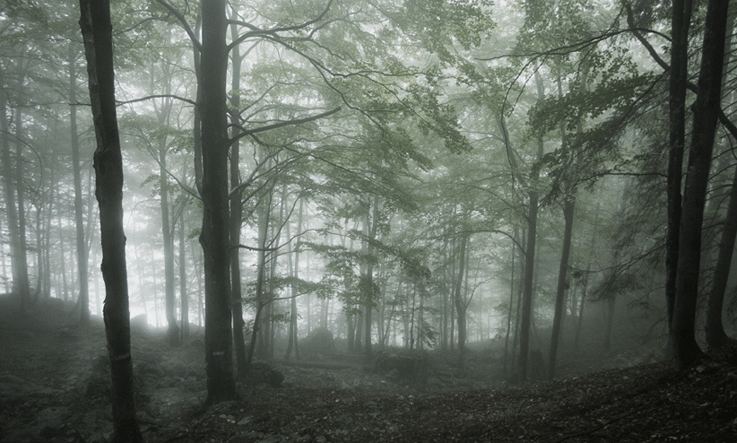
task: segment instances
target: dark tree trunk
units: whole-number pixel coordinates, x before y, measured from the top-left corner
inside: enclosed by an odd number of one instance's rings
[[[716,349],[728,343],[728,337],[724,329],[722,318],[724,297],[730,270],[737,231],[737,168],[736,166],[729,201],[720,242],[717,261],[715,267],[712,285],[708,301],[707,316],[705,328],[707,345],[711,349]]]
[[[528,365],[530,334],[532,319],[532,308],[535,283],[534,278],[536,251],[536,238],[539,196],[537,188],[539,177],[540,162],[542,158],[544,145],[542,135],[537,138],[537,155],[530,174],[528,198],[527,233],[527,247],[524,268],[525,269],[520,326],[519,360],[518,375],[519,381],[526,381],[528,374]],[[544,86],[540,77],[536,74],[538,101],[544,100]]]
[[[112,404],[114,431],[113,442],[141,442],[142,438],[136,419],[133,395],[133,377],[131,353],[127,277],[123,223],[122,191],[123,187],[123,169],[115,106],[112,32],[109,1],[80,0],[81,17],[80,26],[84,42],[89,80],[89,88],[97,145],[94,157],[96,184],[95,192],[99,206],[102,259],[101,269],[106,289],[106,294],[103,311],[108,351],[111,364],[112,392]]]
[[[203,222],[200,240],[204,255],[205,281],[205,345],[207,373],[208,403],[232,400],[235,396],[235,388],[232,359],[232,342],[230,280],[230,245],[228,227],[228,170],[227,163],[228,145],[227,134],[226,95],[225,89],[227,68],[225,0],[210,0],[201,2],[202,28],[203,39],[200,63],[206,67],[199,74],[202,152],[202,186]]]
[[[667,316],[669,329],[671,328],[676,290],[676,281],[679,247],[679,227],[681,216],[681,191],[683,160],[685,141],[686,95],[688,79],[688,35],[691,16],[692,0],[673,0],[672,26],[671,63],[669,86],[669,142],[667,188],[667,214],[666,259],[666,280],[665,293],[667,305]]]
[[[234,141],[230,148],[230,184],[231,188],[230,205],[230,233],[232,248],[230,267],[231,275],[232,304],[233,316],[233,337],[236,359],[236,366],[238,377],[244,377],[247,370],[244,331],[240,262],[240,250],[239,246],[241,233],[242,213],[240,185],[240,143],[237,137],[239,132],[237,128],[240,123],[240,92],[241,60],[240,49],[237,44],[232,50],[231,55],[232,70],[231,77],[231,104],[230,117],[232,128],[231,135]],[[234,41],[237,37],[237,25],[231,25],[231,36]]]
[[[705,32],[698,86],[699,93],[694,108],[694,120],[679,232],[679,251],[676,284],[676,296],[673,313],[672,332],[673,348],[678,366],[685,367],[700,359],[702,353],[695,340],[695,318],[699,279],[701,250],[701,239],[705,201],[718,115],[720,110],[720,102],[728,4],[727,0],[709,1],[704,29]]]
[[[20,297],[23,293],[20,287],[19,273],[20,263],[20,256],[19,251],[20,245],[18,227],[18,218],[16,200],[16,182],[11,159],[10,145],[8,139],[7,100],[5,93],[0,93],[0,137],[2,137],[2,153],[3,175],[4,181],[3,185],[5,198],[11,260],[12,280],[12,290],[15,296],[18,298],[21,311],[26,309],[27,301],[25,297]]]
[[[567,286],[567,275],[572,239],[572,233],[575,205],[575,196],[571,195],[566,197],[564,204],[563,211],[565,223],[562,251],[559,270],[555,304],[554,319],[552,329],[549,359],[549,378],[552,379],[555,375],[555,368],[560,337],[565,311],[565,298]]]
[[[29,281],[27,259],[26,222],[25,203],[24,166],[22,153],[23,145],[21,141],[23,139],[22,128],[22,113],[20,108],[16,108],[15,113],[16,160],[16,167],[14,172],[16,180],[17,204],[18,230],[18,292],[23,308],[27,307],[31,299],[30,285]]]

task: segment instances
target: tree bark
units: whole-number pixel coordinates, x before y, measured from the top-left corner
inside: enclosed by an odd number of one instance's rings
[[[97,145],[94,155],[96,186],[95,192],[99,207],[101,242],[103,258],[101,268],[106,289],[106,294],[103,311],[108,351],[111,364],[112,394],[112,404],[114,431],[113,442],[142,442],[142,437],[136,420],[133,393],[133,377],[131,353],[127,277],[125,249],[126,238],[123,229],[123,209],[122,205],[123,171],[121,148],[119,139],[115,104],[112,32],[109,1],[80,0],[80,26],[84,42],[89,80],[89,88]]]
[[[25,311],[27,303],[26,297],[21,297],[22,293],[20,286],[19,274],[20,262],[20,256],[19,251],[20,245],[18,227],[18,218],[16,200],[16,181],[14,178],[13,166],[11,162],[11,153],[8,138],[7,98],[5,93],[0,93],[0,137],[2,137],[2,153],[3,175],[4,181],[3,185],[5,197],[6,209],[11,261],[12,279],[12,292],[18,298],[20,310]]]
[[[186,246],[185,217],[183,212],[179,221],[179,277],[180,291],[181,307],[180,311],[181,327],[181,340],[188,338],[190,333],[189,320],[189,301],[187,285]]]
[[[296,302],[297,295],[296,282],[299,278],[299,260],[300,254],[298,242],[294,252],[294,262],[289,264],[294,281],[291,286],[290,316],[288,338],[288,344],[286,354],[286,359],[289,360],[293,351],[295,356],[299,360],[298,333],[298,323],[297,300]],[[299,201],[298,218],[296,235],[300,235],[302,231],[303,217],[303,200]],[[291,238],[289,231],[286,237]],[[327,328],[327,323],[322,326]],[[291,263],[291,254],[290,261]]]
[[[671,66],[669,84],[669,141],[667,187],[667,213],[666,256],[666,281],[665,292],[667,308],[667,316],[669,329],[671,328],[676,290],[676,282],[679,248],[679,227],[681,216],[682,205],[681,189],[684,149],[685,143],[686,95],[688,79],[688,36],[691,17],[692,0],[673,0],[672,25]]]
[[[28,307],[31,300],[30,286],[28,273],[27,254],[25,202],[24,167],[22,152],[23,146],[21,141],[23,137],[22,130],[22,111],[18,106],[15,110],[16,163],[16,167],[14,172],[16,180],[15,187],[17,194],[18,239],[18,290],[23,311]]]
[[[231,103],[230,118],[232,126],[231,135],[234,141],[230,148],[230,184],[232,194],[230,198],[230,212],[231,260],[230,264],[232,299],[233,321],[233,339],[236,357],[236,369],[239,378],[245,376],[247,369],[246,349],[245,345],[240,262],[240,250],[239,246],[241,234],[242,210],[240,184],[240,146],[237,128],[240,124],[240,91],[241,61],[240,48],[237,44],[231,51]],[[231,39],[236,40],[238,32],[237,25],[231,25]]]
[[[74,53],[70,49],[69,66],[69,98],[71,103],[70,110],[70,130],[74,192],[74,212],[76,239],[78,278],[79,284],[80,323],[85,326],[89,321],[88,261],[88,252],[86,242],[83,212],[84,208],[82,200],[81,172],[80,161],[80,149],[78,135],[77,120],[76,93],[77,86],[76,65]]]
[[[695,339],[695,318],[699,279],[701,250],[701,239],[705,201],[720,103],[728,5],[726,0],[709,1],[704,29],[704,40],[698,86],[699,93],[694,108],[694,119],[679,231],[679,251],[676,284],[676,294],[671,332],[676,363],[681,367],[687,367],[701,358],[702,353]]]
[[[203,249],[205,274],[205,343],[207,374],[208,403],[213,403],[232,399],[236,396],[232,360],[232,342],[230,280],[230,264],[228,221],[228,179],[227,156],[228,152],[226,104],[226,94],[225,90],[227,69],[225,0],[209,0],[201,2],[202,28],[203,39],[200,63],[208,69],[200,69],[198,87],[201,98],[200,103],[202,151],[202,186],[203,222],[200,240]]]
[[[458,319],[458,349],[459,353],[458,362],[460,368],[463,368],[465,357],[466,327],[466,302],[462,292],[463,279],[465,274],[466,260],[466,251],[469,238],[468,234],[463,234],[460,240],[459,253],[458,251],[459,263],[455,289],[455,297],[454,302]]]
[[[724,297],[728,279],[737,232],[737,168],[736,166],[726,216],[724,220],[724,226],[719,246],[717,262],[715,266],[711,290],[709,294],[706,323],[705,328],[707,345],[711,349],[717,349],[728,343],[728,337],[724,329],[722,320]]]
[[[563,210],[565,224],[562,251],[559,270],[555,304],[554,319],[552,329],[549,359],[549,378],[553,379],[555,375],[555,368],[560,337],[565,311],[565,298],[567,286],[567,273],[572,241],[572,231],[574,218],[575,204],[575,196],[569,194],[565,200]]]

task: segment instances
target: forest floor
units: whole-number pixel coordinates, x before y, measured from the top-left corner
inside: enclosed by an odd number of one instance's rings
[[[435,363],[423,384],[413,383],[393,372],[379,373],[348,357],[312,362],[277,362],[273,365],[285,375],[281,388],[264,385],[239,387],[239,400],[205,407],[203,343],[197,338],[171,350],[162,334],[133,330],[133,353],[140,423],[147,442],[242,442],[419,441],[426,442],[475,441],[737,441],[737,367],[710,362],[686,371],[676,371],[666,364],[639,365],[520,386],[509,385],[473,374],[484,367],[471,361],[463,376],[448,365]],[[72,326],[70,316],[59,306],[46,306],[27,318],[16,315],[0,297],[0,442],[106,442],[112,427],[103,328],[98,320],[84,331]]]

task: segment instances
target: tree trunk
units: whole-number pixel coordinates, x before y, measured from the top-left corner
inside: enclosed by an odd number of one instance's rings
[[[525,273],[520,324],[519,369],[519,381],[526,381],[528,374],[528,365],[530,334],[533,310],[532,306],[535,283],[534,278],[536,251],[536,238],[539,196],[537,188],[538,184],[540,164],[543,156],[544,141],[541,134],[537,139],[537,153],[535,162],[530,173],[527,223],[527,248],[524,267]],[[536,73],[535,77],[537,86],[538,101],[544,100],[545,92],[541,77]]]
[[[299,278],[299,259],[300,253],[298,240],[297,245],[294,251],[294,262],[289,264],[294,281],[291,286],[290,316],[288,338],[288,345],[286,355],[287,361],[291,356],[293,351],[296,358],[299,359],[298,336],[298,323],[297,300],[296,302],[297,295],[296,282]],[[303,200],[299,200],[298,219],[296,235],[300,235],[302,231],[303,215]],[[291,238],[289,231],[286,237]],[[327,328],[327,323],[322,326]],[[289,256],[291,261],[291,253]]]
[[[709,1],[704,29],[704,40],[698,86],[699,93],[694,108],[694,121],[679,231],[679,251],[676,284],[676,295],[673,314],[672,338],[676,360],[679,366],[687,367],[702,357],[702,353],[695,340],[695,324],[696,302],[698,291],[701,250],[701,239],[705,199],[720,103],[728,5],[727,0]]]
[[[511,265],[510,288],[510,292],[508,309],[503,359],[503,371],[505,375],[508,373],[509,342],[511,333],[514,302],[515,286],[515,276],[516,266],[515,260],[517,253],[515,242],[518,237],[518,230],[515,225],[514,236],[515,241],[513,241],[511,247]]]
[[[679,252],[679,226],[681,218],[682,203],[681,190],[684,148],[685,144],[686,94],[688,78],[688,36],[691,17],[692,0],[673,0],[672,26],[671,63],[669,86],[669,142],[667,188],[667,214],[666,259],[666,281],[665,292],[667,307],[667,315],[669,330],[672,326],[673,311],[676,291],[676,281]],[[667,351],[671,352],[670,344]]]
[[[464,368],[466,333],[466,302],[462,291],[462,287],[465,273],[466,261],[466,251],[469,238],[469,234],[463,234],[460,240],[459,252],[458,253],[459,264],[455,289],[455,297],[454,301],[458,320],[458,352],[459,350],[458,364],[460,368]]]
[[[96,195],[99,207],[101,242],[103,255],[101,268],[106,289],[104,308],[104,318],[108,352],[111,364],[112,394],[112,405],[115,442],[141,442],[142,438],[136,419],[133,395],[133,377],[131,353],[127,277],[123,223],[122,191],[123,187],[123,169],[115,106],[112,31],[110,16],[110,6],[108,1],[80,0],[81,17],[80,26],[84,42],[89,80],[89,88],[97,145],[94,157],[94,166],[96,178]]]
[[[567,286],[567,278],[568,264],[571,250],[573,221],[575,208],[575,196],[570,195],[565,198],[563,211],[565,223],[562,251],[559,270],[555,304],[554,319],[552,329],[549,359],[549,378],[553,379],[555,375],[555,367],[563,320],[565,313],[565,297]]]
[[[181,304],[180,308],[181,330],[181,339],[183,340],[189,337],[190,330],[189,321],[189,298],[187,292],[187,282],[186,241],[185,232],[186,226],[184,213],[182,213],[179,222],[179,272],[180,294]]]
[[[70,50],[69,65],[69,98],[71,103],[70,110],[70,125],[72,164],[74,187],[74,210],[79,288],[80,323],[85,326],[89,321],[88,261],[88,253],[85,238],[85,231],[83,214],[84,210],[82,199],[81,174],[79,144],[77,124],[76,89],[76,65],[74,53]]]
[[[174,262],[174,242],[170,214],[169,195],[167,175],[167,138],[165,134],[160,142],[158,153],[161,221],[164,251],[165,285],[165,311],[167,323],[167,335],[170,346],[177,346],[180,342],[180,334],[177,322],[176,309]],[[171,102],[167,100],[161,112],[159,123],[163,126],[167,124]]]
[[[28,307],[31,295],[28,272],[27,257],[26,225],[25,202],[24,168],[22,152],[23,146],[21,141],[23,137],[22,130],[22,112],[20,108],[16,108],[15,114],[16,160],[16,167],[14,172],[16,180],[17,203],[18,233],[18,289],[22,307]]]
[[[20,259],[19,249],[20,245],[18,229],[18,218],[16,200],[16,181],[14,178],[13,166],[11,162],[11,157],[8,136],[7,103],[7,98],[5,93],[0,93],[0,137],[2,137],[2,153],[3,175],[4,181],[3,185],[5,197],[11,261],[12,279],[12,291],[18,299],[21,311],[25,311],[27,302],[21,290],[19,277]]]
[[[232,360],[232,344],[230,280],[230,262],[228,226],[228,190],[226,102],[225,86],[227,69],[225,0],[208,0],[201,3],[203,38],[200,65],[208,67],[200,71],[198,86],[201,96],[202,178],[203,223],[200,238],[204,256],[205,282],[205,343],[207,374],[208,402],[211,403],[234,399],[235,389]]]
[[[237,44],[231,51],[231,63],[232,67],[231,80],[231,103],[230,118],[232,126],[231,136],[234,140],[230,148],[230,183],[232,195],[230,197],[230,222],[231,254],[230,263],[233,317],[233,339],[236,357],[236,369],[239,378],[245,376],[247,370],[242,301],[241,275],[240,264],[240,245],[242,214],[242,207],[241,202],[242,192],[237,191],[240,187],[240,143],[237,137],[239,133],[236,125],[240,125],[240,92],[241,60],[240,49]],[[231,39],[237,38],[238,29],[236,25],[231,25]]]
[[[734,172],[734,176],[726,216],[724,220],[724,226],[719,246],[718,258],[715,267],[711,290],[709,294],[706,323],[705,328],[707,345],[711,349],[716,349],[728,343],[728,337],[724,329],[722,318],[724,297],[730,270],[737,231],[737,166]]]

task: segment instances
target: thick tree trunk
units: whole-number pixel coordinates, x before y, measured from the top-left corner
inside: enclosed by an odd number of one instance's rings
[[[549,359],[549,378],[553,379],[555,375],[555,368],[559,343],[563,320],[565,313],[565,298],[567,286],[567,275],[572,239],[572,233],[575,205],[575,196],[566,196],[563,209],[565,224],[561,258],[560,263],[555,304],[554,319],[552,329]]]
[[[200,103],[202,147],[202,186],[203,222],[200,240],[204,255],[205,281],[205,343],[207,374],[208,403],[230,400],[236,396],[232,360],[232,342],[230,280],[230,264],[228,221],[228,177],[227,158],[228,150],[225,82],[227,70],[225,0],[208,0],[201,3],[203,41],[200,63],[208,69],[200,69],[198,86],[201,97]]]
[[[96,195],[99,207],[101,241],[103,258],[101,268],[106,289],[104,308],[104,318],[108,352],[111,364],[113,422],[114,428],[113,442],[141,442],[142,438],[136,420],[133,396],[133,378],[130,339],[128,295],[122,199],[123,181],[123,169],[115,106],[112,32],[109,1],[80,0],[81,17],[80,25],[84,42],[89,80],[89,89],[97,143],[97,148],[94,155],[94,165],[96,180]]]
[[[681,206],[682,202],[681,191],[683,160],[685,142],[686,94],[688,79],[688,35],[691,17],[692,0],[673,0],[672,26],[671,63],[669,86],[669,142],[667,188],[667,214],[666,259],[666,281],[665,292],[667,307],[667,315],[669,331],[671,327],[676,290],[676,282],[679,248],[679,227],[681,216]]]
[[[698,86],[699,93],[695,104],[691,146],[688,162],[688,171],[685,185],[679,233],[679,251],[676,284],[676,296],[673,313],[672,338],[676,360],[679,366],[686,367],[701,358],[702,353],[695,340],[695,318],[700,269],[701,241],[704,208],[717,122],[720,105],[728,4],[726,0],[709,1],[704,29],[705,32]]]

